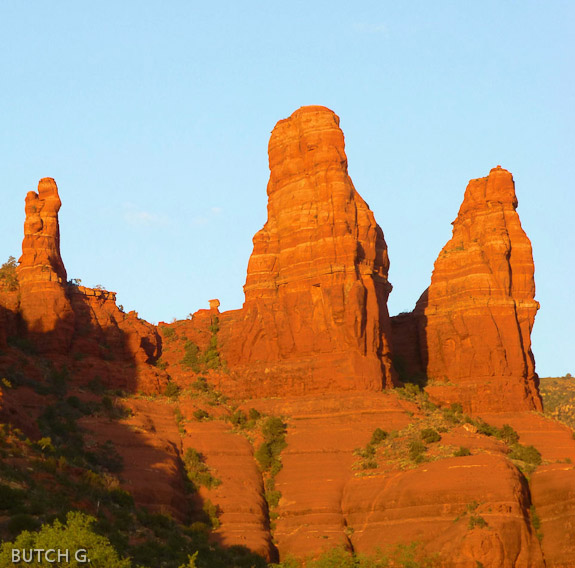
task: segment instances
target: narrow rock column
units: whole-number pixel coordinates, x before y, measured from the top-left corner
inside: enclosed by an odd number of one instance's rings
[[[74,314],[66,293],[67,275],[60,253],[60,239],[58,217],[61,204],[56,183],[52,178],[42,178],[39,183],[37,193],[32,191],[27,194],[25,210],[26,214],[22,255],[19,261],[18,272],[20,287],[20,313],[29,337],[41,352],[65,353],[69,349],[74,329]]]

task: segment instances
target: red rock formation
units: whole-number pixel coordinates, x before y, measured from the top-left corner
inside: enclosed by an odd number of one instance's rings
[[[570,568],[574,565],[575,553],[575,467],[570,463],[555,463],[542,466],[533,474],[531,483],[533,500],[536,513],[541,522],[542,546],[547,568]]]
[[[161,341],[155,326],[139,318],[136,312],[125,313],[116,306],[116,294],[102,289],[93,289],[81,286],[70,286],[69,291],[76,321],[76,328],[71,349],[77,359],[89,356],[85,364],[76,363],[76,367],[82,367],[82,375],[87,378],[97,375],[111,387],[132,391],[157,392],[163,388],[167,378],[148,364],[157,361],[161,350]],[[93,358],[111,362],[111,365],[96,365]],[[123,369],[119,372],[118,366],[123,364]]]
[[[545,566],[539,543],[529,524],[529,490],[524,477],[510,462],[500,455],[479,454],[472,456],[447,459],[427,464],[423,467],[396,473],[391,476],[355,478],[348,484],[342,502],[342,509],[349,526],[355,529],[351,537],[354,550],[360,553],[372,553],[376,548],[387,549],[401,543],[419,542],[430,555],[439,554],[440,566],[458,568],[489,568],[540,567]],[[473,525],[473,519],[480,520],[478,525]]]
[[[20,311],[28,335],[42,352],[63,353],[68,350],[72,337],[74,326],[74,315],[66,291],[67,275],[60,254],[60,240],[58,214],[61,204],[56,183],[52,178],[42,178],[38,186],[38,193],[32,191],[27,194],[25,212],[24,237],[18,269],[18,276],[20,287]]]
[[[457,218],[453,224],[453,236],[441,252],[435,264],[430,286],[420,298],[412,315],[394,319],[395,352],[407,361],[408,371],[413,372],[419,365],[431,382],[427,392],[442,402],[460,402],[471,412],[541,409],[541,402],[531,349],[530,334],[539,305],[535,300],[534,269],[530,242],[522,228],[516,211],[517,201],[512,174],[498,166],[485,178],[470,180]],[[413,346],[419,344],[420,360],[414,361]]]
[[[348,174],[343,135],[336,115],[324,106],[301,107],[290,118],[280,121],[273,130],[269,145],[270,179],[268,185],[268,220],[254,238],[254,248],[249,262],[245,287],[245,301],[243,310],[222,316],[222,327],[230,327],[223,335],[224,358],[231,367],[254,379],[243,386],[247,395],[253,387],[260,392],[304,393],[319,390],[380,389],[393,383],[394,379],[389,357],[387,296],[392,288],[387,279],[388,266],[387,249],[383,234],[370,209],[357,192]]]

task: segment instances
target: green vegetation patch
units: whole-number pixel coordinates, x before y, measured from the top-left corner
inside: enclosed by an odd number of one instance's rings
[[[18,282],[17,269],[18,264],[14,256],[10,256],[6,262],[1,265],[0,270],[0,287],[1,287],[9,291],[14,291],[18,290],[19,284]]]
[[[188,478],[191,483],[194,490],[197,491],[201,486],[211,489],[221,485],[221,480],[217,479],[212,473],[210,469],[205,462],[205,458],[200,452],[190,447],[184,454],[183,462]]]
[[[564,377],[548,378],[541,378],[539,388],[543,400],[544,414],[549,417],[560,421],[575,430],[575,378],[568,372]]]

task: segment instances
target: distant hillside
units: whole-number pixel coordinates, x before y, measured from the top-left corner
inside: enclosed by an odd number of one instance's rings
[[[540,390],[543,400],[545,414],[563,422],[575,430],[575,378],[568,374],[563,377],[553,377],[541,378],[540,386]]]

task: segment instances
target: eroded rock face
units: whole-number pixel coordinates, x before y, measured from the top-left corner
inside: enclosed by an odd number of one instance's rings
[[[516,211],[517,203],[512,175],[499,166],[491,170],[489,177],[470,180],[457,218],[453,224],[453,236],[441,252],[435,264],[430,286],[420,298],[412,314],[394,319],[395,353],[404,358],[409,372],[423,371],[431,382],[427,391],[442,402],[461,402],[469,412],[541,409],[541,402],[531,349],[530,335],[539,305],[535,300],[534,267],[530,242],[522,228]],[[415,361],[414,346],[418,347],[419,360]]]
[[[248,266],[243,310],[222,315],[224,356],[230,366],[251,377],[258,377],[257,384],[247,382],[245,388],[249,394],[250,384],[259,391],[301,393],[320,390],[379,389],[392,384],[394,379],[389,353],[387,300],[391,287],[387,279],[388,267],[387,247],[381,230],[368,206],[356,191],[348,174],[343,135],[336,114],[324,107],[302,107],[289,118],[279,122],[273,130],[269,145],[270,179],[268,185],[268,221],[254,237],[254,248]]]
[[[58,216],[61,204],[56,183],[52,178],[42,178],[39,183],[37,193],[32,191],[27,194],[25,210],[26,214],[22,252],[17,271],[20,288],[20,304],[19,309],[28,335],[42,352],[65,353],[69,348],[74,328],[74,314],[66,293],[67,274],[60,254],[60,238]]]
[[[348,526],[357,527],[351,539],[357,552],[371,552],[378,547],[385,548],[400,543],[420,541],[431,555],[439,554],[441,567],[473,568],[480,565],[488,568],[539,567],[544,566],[540,546],[530,526],[527,513],[530,504],[527,484],[518,470],[502,456],[481,454],[462,458],[452,458],[428,464],[424,467],[397,473],[389,477],[355,478],[346,487],[342,502],[342,509],[347,518]],[[477,526],[473,520],[482,519]]]
[[[139,391],[150,393],[160,392],[165,385],[166,376],[150,365],[156,361],[161,351],[161,341],[155,326],[139,318],[136,312],[123,313],[116,304],[116,294],[110,291],[79,286],[70,286],[69,292],[76,321],[76,327],[72,344],[73,357],[80,360],[75,367],[87,367],[81,371],[83,377],[99,376],[110,388],[122,389],[130,392]],[[103,360],[104,364],[98,364],[98,360]],[[118,373],[118,366],[123,369]]]

